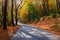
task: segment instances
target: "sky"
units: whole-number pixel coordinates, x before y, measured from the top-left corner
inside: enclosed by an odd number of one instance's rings
[[[17,4],[21,4],[21,1],[23,0],[16,0],[17,2]]]

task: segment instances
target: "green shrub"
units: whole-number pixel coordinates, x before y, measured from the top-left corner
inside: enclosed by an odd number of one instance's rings
[[[33,4],[29,4],[28,13],[27,17],[28,15],[28,20],[31,22],[35,21],[36,19],[39,20],[40,18],[40,16],[37,10],[37,13]]]
[[[57,17],[56,16],[56,14],[52,13],[49,15],[53,18]]]

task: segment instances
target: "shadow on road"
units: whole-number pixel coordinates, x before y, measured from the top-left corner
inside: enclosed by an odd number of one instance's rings
[[[15,33],[11,39],[12,40],[60,40],[58,39],[60,38],[55,35],[51,33],[45,31],[45,30],[34,28],[33,26],[21,25],[20,27]]]

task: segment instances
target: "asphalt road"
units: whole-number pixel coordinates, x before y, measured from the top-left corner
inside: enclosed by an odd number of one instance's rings
[[[34,28],[33,26],[25,25],[21,25],[20,27],[14,34],[11,38],[11,40],[60,40],[60,37],[56,35],[46,31],[46,30]]]

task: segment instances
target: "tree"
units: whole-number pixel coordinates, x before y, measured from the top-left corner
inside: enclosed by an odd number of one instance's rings
[[[14,22],[13,13],[13,9],[14,3],[13,2],[15,1],[11,0],[12,4],[11,9],[11,20],[12,26],[14,26]]]
[[[17,16],[18,10],[17,5],[15,0],[15,9],[16,17],[15,15],[16,24],[17,26]]]
[[[7,6],[8,0],[5,0],[4,2],[4,6],[2,7],[3,11],[2,9],[3,19],[3,29],[7,29],[6,17],[7,15]]]
[[[46,3],[47,7],[46,5],[47,9],[47,15],[49,15],[49,9],[48,0],[46,0]]]
[[[35,12],[35,8],[33,4],[31,3],[29,3],[28,6],[29,7],[28,10],[28,16],[27,14],[28,18],[28,22],[32,22],[36,19],[37,15],[36,17],[37,14]]]
[[[59,0],[56,0],[56,4],[58,13],[60,14],[59,7]]]
[[[0,27],[2,27],[2,8],[3,0],[0,0]]]
[[[15,2],[15,9],[16,17],[15,15],[16,26],[18,22],[18,19],[17,21],[18,18],[18,10],[21,5],[23,0],[20,0],[20,4],[17,5],[17,4],[16,0],[15,0],[14,4]]]
[[[49,15],[49,14],[48,11],[49,13],[48,9],[49,11],[48,4],[48,0],[43,0],[43,4],[44,16]]]

